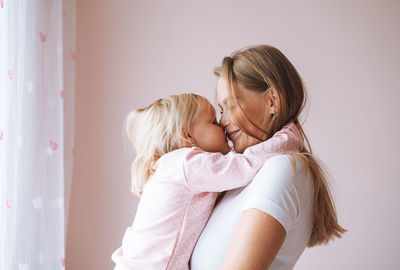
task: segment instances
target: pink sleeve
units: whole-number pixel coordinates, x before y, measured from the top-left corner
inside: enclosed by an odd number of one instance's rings
[[[187,185],[195,192],[220,192],[236,188],[247,185],[253,178],[257,172],[265,162],[265,161],[271,157],[284,152],[298,152],[302,150],[303,146],[303,139],[297,128],[293,123],[289,123],[268,140],[248,148],[241,154],[231,152],[227,154],[205,152],[199,148],[195,147],[188,153],[184,160],[184,169]]]

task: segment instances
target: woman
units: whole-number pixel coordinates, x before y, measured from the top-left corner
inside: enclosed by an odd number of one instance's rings
[[[216,206],[194,249],[191,260],[191,270],[237,269],[262,270],[268,269],[279,270],[292,269],[305,248],[327,243],[334,237],[339,237],[346,231],[338,223],[335,210],[326,180],[326,175],[321,164],[312,154],[311,147],[298,120],[306,100],[305,90],[301,79],[295,68],[279,50],[271,46],[262,45],[246,48],[236,52],[230,57],[225,57],[221,65],[213,71],[219,78],[217,87],[218,103],[222,113],[220,121],[236,152],[242,152],[248,147],[268,139],[289,121],[293,120],[307,141],[308,149],[303,149],[301,153],[295,153],[277,156],[268,160],[251,183],[246,187],[227,192]]]

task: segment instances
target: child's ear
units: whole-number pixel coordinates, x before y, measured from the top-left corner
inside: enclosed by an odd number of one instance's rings
[[[190,133],[191,132],[185,131],[187,130],[182,130],[180,138],[182,141],[185,147],[186,146],[194,146],[195,141],[194,140],[194,139]]]

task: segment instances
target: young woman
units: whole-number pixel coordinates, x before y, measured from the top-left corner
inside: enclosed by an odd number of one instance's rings
[[[218,102],[222,114],[220,122],[233,145],[236,152],[241,153],[247,148],[264,141],[271,137],[287,123],[293,121],[306,139],[308,147],[297,153],[276,156],[269,159],[248,186],[227,192],[214,209],[212,214],[196,245],[191,258],[191,270],[229,269],[252,270],[264,269],[281,270],[292,269],[305,248],[328,243],[333,237],[340,237],[345,231],[338,223],[334,207],[322,165],[312,153],[311,147],[301,127],[298,118],[306,102],[305,90],[298,72],[285,56],[276,48],[266,45],[246,48],[224,58],[221,65],[213,70],[219,78],[217,88]]]

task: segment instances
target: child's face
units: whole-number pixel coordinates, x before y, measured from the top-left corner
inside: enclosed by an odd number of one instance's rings
[[[210,109],[203,109],[201,113],[198,114],[197,120],[192,127],[192,136],[194,140],[194,144],[198,147],[205,151],[210,152],[220,152],[223,154],[227,154],[230,150],[227,139],[224,133],[223,129],[218,123],[215,116],[215,111]]]

